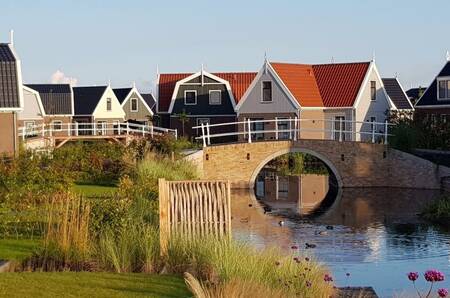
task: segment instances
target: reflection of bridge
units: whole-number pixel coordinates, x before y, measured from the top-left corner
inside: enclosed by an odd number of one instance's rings
[[[204,140],[204,149],[191,158],[197,161],[203,174],[203,179],[227,179],[232,181],[234,187],[253,187],[257,176],[261,169],[271,160],[286,153],[295,152],[301,152],[313,155],[322,160],[336,177],[339,187],[402,187],[440,189],[440,178],[450,175],[450,169],[436,165],[428,161],[400,151],[390,148],[385,144],[375,143],[376,136],[382,134],[387,141],[387,130],[388,124],[384,124],[386,130],[380,133],[373,130],[369,134],[371,137],[367,143],[356,141],[345,141],[341,134],[348,133],[355,135],[368,133],[361,131],[342,131],[337,133],[338,140],[331,139],[302,139],[302,127],[294,126],[284,131],[290,134],[291,140],[266,140],[256,141],[252,140],[252,133],[268,133],[264,130],[252,131],[252,123],[248,123],[247,130],[227,133],[226,136],[237,135],[248,135],[247,140],[239,143],[208,146],[211,138],[224,136],[224,133],[216,134],[211,134],[210,130],[213,125],[200,127],[203,133],[199,138]],[[336,135],[333,127],[332,136]],[[354,122],[352,127],[356,126]]]
[[[131,123],[127,122],[123,123],[118,122],[113,124],[101,123],[76,123],[52,124],[33,125],[19,128],[19,136],[25,144],[27,148],[33,148],[31,149],[54,147],[58,148],[70,141],[86,140],[110,140],[118,142],[127,142],[133,139],[143,137],[152,137],[167,134],[177,137],[177,131],[160,127]]]

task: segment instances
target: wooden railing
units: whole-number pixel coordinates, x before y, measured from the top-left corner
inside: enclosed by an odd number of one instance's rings
[[[164,128],[150,125],[145,125],[126,122],[106,123],[102,122],[94,123],[78,123],[67,123],[32,125],[21,127],[19,129],[19,136],[24,140],[32,138],[47,137],[66,137],[89,136],[123,136],[132,134],[134,135],[151,136],[165,134],[170,134],[177,138],[177,130]]]
[[[160,225],[160,235],[161,253],[166,252],[170,238],[174,235],[180,236],[188,240],[203,236],[212,235],[218,237],[231,237],[231,194],[229,181],[169,181],[159,178],[159,203]]]

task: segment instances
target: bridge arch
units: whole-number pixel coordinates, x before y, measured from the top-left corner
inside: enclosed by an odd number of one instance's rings
[[[338,170],[334,164],[324,155],[312,150],[305,148],[293,147],[285,148],[271,154],[265,158],[261,160],[261,162],[257,165],[252,174],[250,178],[249,185],[250,189],[254,187],[256,179],[258,175],[264,166],[272,160],[276,158],[285,154],[292,153],[303,153],[311,155],[319,159],[326,164],[326,165],[336,178],[339,189],[343,187],[343,183],[342,178]]]

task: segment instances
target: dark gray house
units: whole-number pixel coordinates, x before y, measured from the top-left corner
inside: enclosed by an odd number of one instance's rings
[[[158,78],[158,88],[157,109],[161,126],[173,129],[177,129],[179,134],[191,138],[199,135],[199,130],[193,130],[191,127],[207,123],[212,124],[236,121],[236,113],[235,109],[236,105],[247,89],[256,75],[256,73],[241,72],[227,73],[209,73],[203,70],[194,74],[190,73],[160,74]],[[236,129],[232,127],[222,127],[220,128],[212,128],[210,133],[220,133]]]
[[[13,47],[12,36],[10,43],[0,43],[0,126],[0,154],[13,154],[17,152],[18,148],[18,130],[17,113],[23,109],[23,93],[21,69],[20,61]]]
[[[113,89],[113,90],[123,109],[125,113],[125,119],[131,121],[138,123],[145,124],[149,123],[153,116],[153,112],[151,108],[145,99],[133,84],[133,87],[127,88],[117,88]]]

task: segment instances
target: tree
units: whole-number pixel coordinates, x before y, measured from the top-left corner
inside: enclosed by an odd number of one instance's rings
[[[182,136],[185,136],[185,123],[189,121],[188,115],[184,109],[183,109],[181,113],[177,114],[177,118],[178,116],[180,123],[181,121],[182,129]]]

